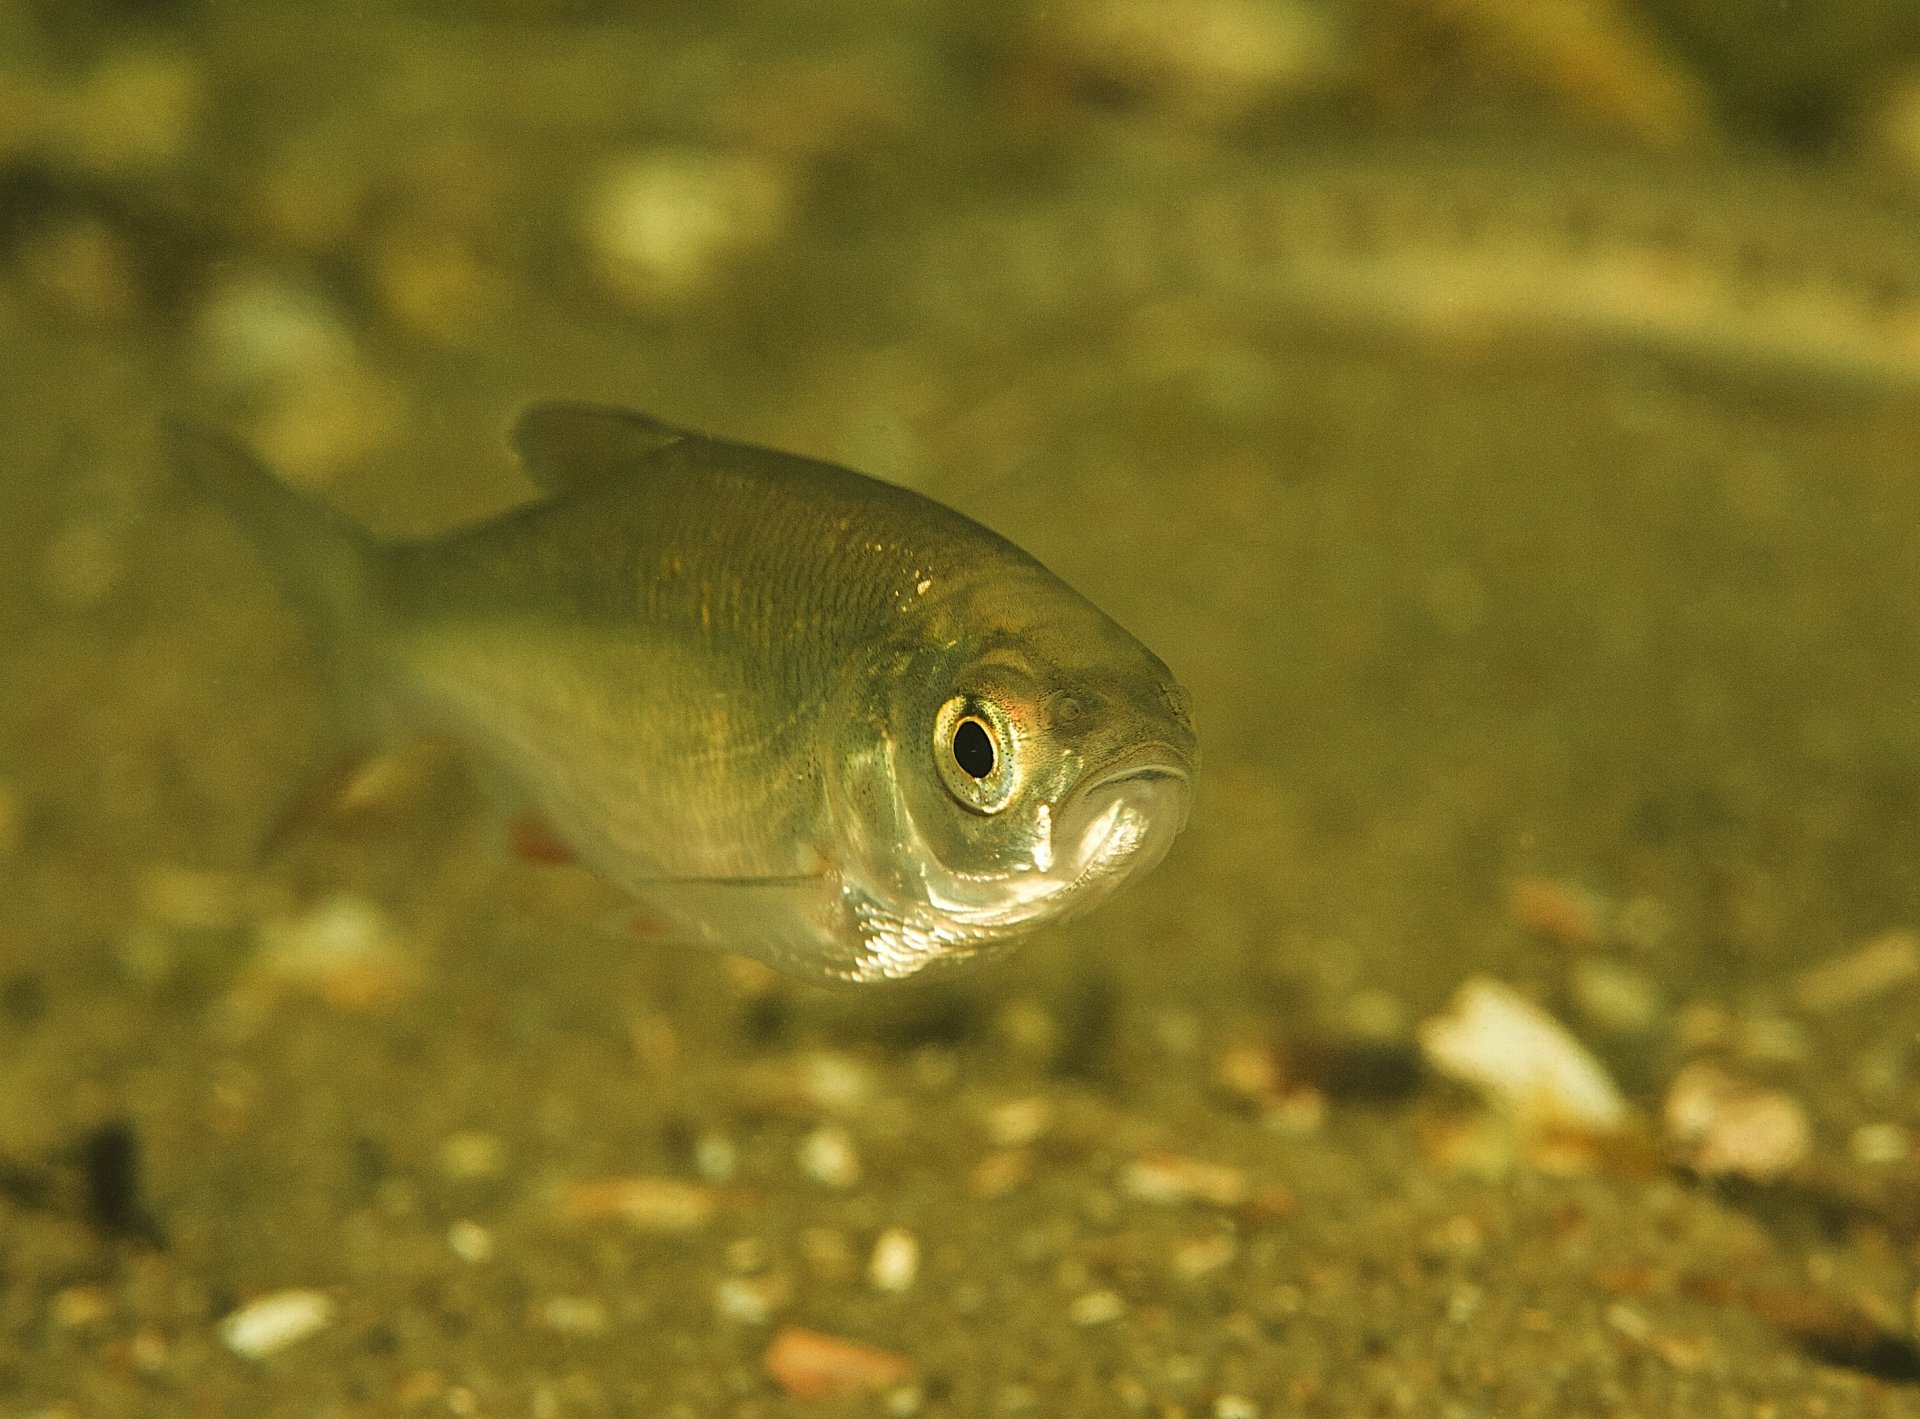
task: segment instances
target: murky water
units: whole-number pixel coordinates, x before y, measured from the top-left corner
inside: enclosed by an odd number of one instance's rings
[[[1786,17],[1769,45],[1700,4],[1578,8],[1586,28],[1522,5],[1142,5],[792,7],[111,5],[0,10],[0,1414],[678,1414],[1920,1414],[1914,978],[1920,779],[1920,499],[1920,30],[1898,5]],[[511,860],[485,795],[448,764],[420,763],[262,862],[257,849],[323,762],[327,709],[297,624],[238,535],[162,463],[158,419],[184,407],[231,423],[290,477],[384,530],[438,529],[527,497],[500,439],[519,402],[545,394],[616,399],[679,421],[851,463],[946,499],[1035,552],[1158,649],[1194,691],[1206,759],[1193,825],[1151,879],[1002,964],[935,989],[823,995],[726,961],[609,938],[604,887]],[[1422,1028],[1475,976],[1537,1002],[1631,1107],[1604,1128],[1444,1078]]]

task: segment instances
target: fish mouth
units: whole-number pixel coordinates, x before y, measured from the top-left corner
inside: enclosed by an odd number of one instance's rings
[[[1146,872],[1159,863],[1188,820],[1192,795],[1192,773],[1185,765],[1159,755],[1137,757],[1093,781],[1078,796],[1062,838],[1075,846],[1062,855],[1065,879],[1057,890],[1078,899],[1075,909],[1081,909],[1104,897],[1122,878]]]

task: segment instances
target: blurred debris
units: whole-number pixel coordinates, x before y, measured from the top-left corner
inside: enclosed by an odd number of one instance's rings
[[[1920,933],[1901,929],[1878,934],[1847,955],[1831,959],[1801,972],[1793,980],[1794,1001],[1805,1011],[1820,1013],[1860,1003],[1886,993],[1920,975]]]
[[[591,275],[603,294],[646,314],[717,293],[753,257],[764,255],[787,236],[796,217],[797,197],[788,174],[768,160],[751,154],[690,148],[661,148],[630,153],[609,161],[590,184],[580,203],[579,230]]]
[[[825,1186],[844,1190],[858,1185],[862,1176],[862,1168],[857,1148],[850,1134],[844,1129],[833,1125],[823,1125],[804,1136],[797,1151],[797,1161],[802,1171],[809,1177]]]
[[[1167,1153],[1153,1153],[1137,1158],[1123,1167],[1117,1181],[1122,1194],[1139,1201],[1167,1205],[1195,1202],[1224,1207],[1234,1207],[1248,1200],[1251,1190],[1246,1170]]]
[[[1665,1143],[1675,1161],[1702,1177],[1742,1177],[1759,1183],[1777,1179],[1803,1162],[1811,1150],[1811,1129],[1803,1105],[1784,1091],[1759,1087],[1731,1075],[1717,1064],[1701,1061],[1688,1065],[1675,1077],[1662,1108]]]
[[[1538,877],[1517,877],[1507,884],[1507,913],[1517,926],[1567,947],[1591,948],[1603,943],[1608,933],[1609,902],[1602,896],[1574,883]]]
[[[874,1068],[866,1061],[848,1052],[818,1050],[757,1061],[741,1069],[735,1093],[747,1108],[793,1117],[854,1116],[866,1111],[878,1093],[879,1081]]]
[[[219,1334],[224,1344],[237,1355],[250,1360],[263,1360],[315,1334],[332,1323],[335,1313],[334,1303],[324,1293],[309,1289],[288,1289],[264,1295],[235,1310],[219,1322]]]
[[[315,283],[257,267],[228,271],[203,295],[194,323],[197,374],[208,393],[239,416],[251,443],[274,471],[303,486],[323,484],[387,446],[402,424],[403,402],[397,386],[374,370],[348,317]]]
[[[710,1188],[671,1177],[637,1175],[595,1179],[572,1183],[562,1191],[558,1200],[558,1214],[567,1221],[619,1220],[641,1233],[682,1234],[702,1230],[717,1212],[717,1198]]]
[[[1475,1089],[1522,1128],[1534,1131],[1602,1135],[1619,1132],[1629,1120],[1626,1103],[1601,1063],[1552,1016],[1510,987],[1487,977],[1476,977],[1460,986],[1449,1013],[1426,1021],[1418,1031],[1422,1050],[1435,1069]]]
[[[920,1249],[917,1237],[905,1228],[894,1226],[886,1229],[877,1238],[869,1259],[867,1274],[869,1282],[876,1290],[897,1294],[912,1288],[918,1275],[920,1260]]]
[[[285,994],[307,996],[339,1009],[361,1011],[387,1008],[414,991],[422,973],[414,948],[391,917],[373,901],[350,893],[336,893],[301,913],[273,917],[261,925],[258,948],[233,1003],[243,1011],[260,1011]]]
[[[1258,112],[1327,91],[1347,75],[1353,59],[1331,8],[1303,0],[1189,0],[1175,7],[1156,0],[1071,0],[1041,8],[1018,43],[1018,94],[1029,110],[1040,113],[1074,98],[1140,104],[1203,131],[1225,128]]]
[[[906,1383],[915,1373],[913,1362],[904,1355],[845,1338],[798,1327],[780,1329],[761,1359],[766,1373],[788,1397],[800,1400],[854,1399],[876,1394]]]

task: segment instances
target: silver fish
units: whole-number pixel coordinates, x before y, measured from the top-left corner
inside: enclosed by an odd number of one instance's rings
[[[177,432],[182,468],[238,518],[314,626],[339,682],[395,730],[425,732],[460,744],[581,861],[667,918],[674,932],[816,981],[873,982],[987,954],[1034,927],[1083,911],[1160,860],[1186,820],[1198,753],[1186,695],[1165,665],[1123,629],[1013,544],[928,498],[829,464],[700,435],[616,408],[549,402],[521,414],[511,442],[545,500],[433,541],[382,542],[292,491],[224,438],[185,426]]]

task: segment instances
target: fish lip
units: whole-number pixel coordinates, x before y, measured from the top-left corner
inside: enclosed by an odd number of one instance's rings
[[[1175,831],[1184,830],[1191,804],[1194,771],[1188,757],[1171,746],[1154,745],[1129,756],[1127,761],[1088,782],[1079,796],[1083,803],[1125,786],[1162,783],[1177,784],[1185,791],[1180,794],[1181,811]]]

